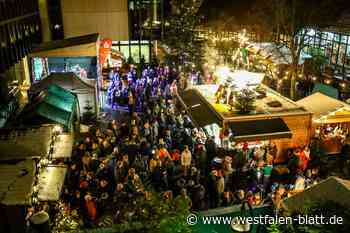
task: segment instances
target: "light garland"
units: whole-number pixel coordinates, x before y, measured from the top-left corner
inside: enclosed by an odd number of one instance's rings
[[[39,202],[39,198],[38,197],[40,188],[39,185],[39,179],[40,175],[48,166],[52,162],[52,158],[54,151],[54,145],[59,135],[63,132],[63,128],[59,125],[55,125],[52,130],[53,134],[51,138],[48,150],[47,155],[41,158],[40,159],[36,164],[36,166],[33,184],[31,196],[31,205],[35,205]]]

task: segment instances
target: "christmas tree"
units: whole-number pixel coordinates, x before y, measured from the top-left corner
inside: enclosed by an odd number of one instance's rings
[[[166,59],[169,66],[180,66],[190,69],[194,64],[196,68],[201,68],[204,62],[203,55],[203,42],[198,37],[196,30],[200,22],[200,17],[197,13],[202,1],[203,0],[172,0],[171,3],[172,7],[172,11],[170,15],[167,19],[169,25],[166,30],[165,37],[163,42],[168,48],[168,54],[166,54]]]
[[[246,88],[236,93],[236,99],[234,105],[235,109],[240,113],[242,114],[249,113],[255,109],[255,93],[251,90],[247,88]]]

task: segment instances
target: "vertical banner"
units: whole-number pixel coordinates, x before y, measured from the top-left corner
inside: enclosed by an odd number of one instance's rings
[[[100,42],[99,57],[99,62],[101,66],[101,70],[102,69],[104,64],[106,61],[108,55],[111,51],[112,45],[112,40],[110,39],[104,39]]]

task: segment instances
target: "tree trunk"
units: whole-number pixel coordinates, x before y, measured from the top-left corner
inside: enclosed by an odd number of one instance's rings
[[[298,67],[293,64],[290,71],[290,82],[291,80],[290,85],[291,85],[290,88],[290,97],[292,100],[296,100],[296,84],[298,72]]]

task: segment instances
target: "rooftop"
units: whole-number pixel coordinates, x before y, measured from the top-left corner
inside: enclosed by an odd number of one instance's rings
[[[228,120],[228,119],[233,120],[236,118],[242,120],[242,118],[265,118],[268,116],[276,116],[291,115],[310,114],[305,109],[289,99],[281,95],[275,91],[260,83],[260,88],[266,92],[266,96],[261,98],[257,98],[256,103],[256,111],[248,114],[239,114],[236,110],[230,111],[230,106],[223,104],[215,104],[215,93],[218,88],[218,85],[200,85],[193,87],[202,96],[203,96],[210,105],[223,119]]]
[[[29,159],[25,160],[19,162],[15,164],[0,164],[0,203],[6,205],[21,205],[30,204],[30,196],[31,196],[33,180],[35,172],[35,164],[34,160]]]

